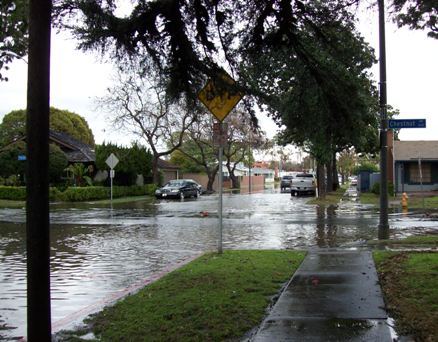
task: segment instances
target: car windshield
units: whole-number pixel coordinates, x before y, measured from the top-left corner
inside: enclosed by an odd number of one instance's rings
[[[286,179],[291,179],[294,177],[292,176],[284,176],[281,178]]]
[[[175,180],[173,181],[169,181],[166,185],[165,183],[165,187],[177,187],[184,186],[186,182],[181,180]]]

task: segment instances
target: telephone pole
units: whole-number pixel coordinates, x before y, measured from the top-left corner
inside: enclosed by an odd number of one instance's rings
[[[387,132],[388,127],[387,112],[387,97],[386,74],[386,54],[385,29],[384,0],[378,0],[379,20],[379,67],[380,71],[379,94],[380,116],[381,121],[380,136],[380,219],[378,229],[378,239],[389,239],[388,209],[388,180],[387,155],[388,151]]]

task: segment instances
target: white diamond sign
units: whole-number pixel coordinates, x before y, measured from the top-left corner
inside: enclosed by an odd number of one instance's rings
[[[109,169],[114,169],[117,164],[118,164],[119,160],[112,152],[111,154],[106,160],[106,164],[111,168]]]

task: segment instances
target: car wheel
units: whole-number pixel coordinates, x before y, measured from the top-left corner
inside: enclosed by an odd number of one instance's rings
[[[185,197],[184,193],[182,190],[180,193],[180,199],[184,199]]]
[[[198,198],[199,198],[200,194],[200,193],[197,189],[195,196],[193,197]]]

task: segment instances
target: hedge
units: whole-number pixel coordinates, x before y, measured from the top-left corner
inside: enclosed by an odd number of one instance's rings
[[[59,190],[58,188],[52,187],[49,190],[50,201],[85,201],[107,199],[110,197],[110,188],[101,186],[91,186],[89,187],[69,187],[63,191]],[[113,198],[132,196],[153,195],[157,185],[152,184],[148,184],[143,186],[113,186]],[[26,200],[26,187],[0,186],[0,199],[11,200]]]
[[[0,199],[11,200],[26,200],[26,187],[3,186],[0,186]]]

